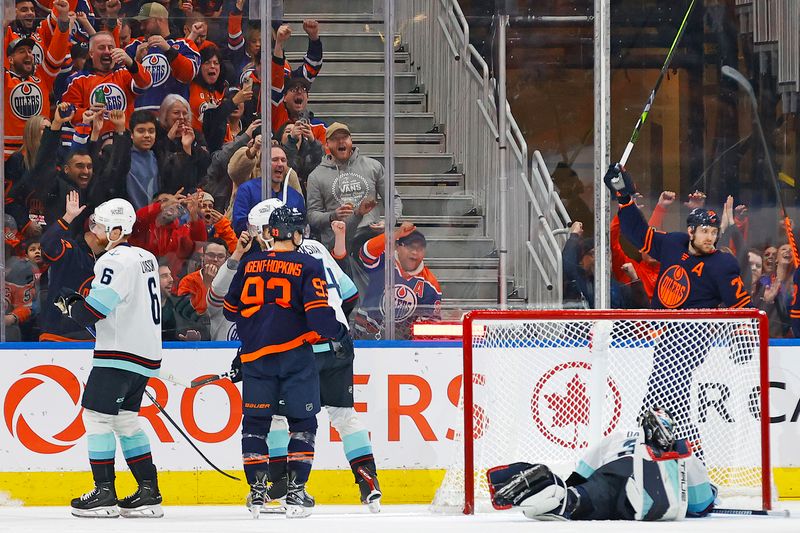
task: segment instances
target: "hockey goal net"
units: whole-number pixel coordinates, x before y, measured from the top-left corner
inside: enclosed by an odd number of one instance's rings
[[[671,410],[681,437],[690,438],[727,508],[740,505],[771,507],[768,398],[768,332],[766,315],[758,310],[703,310],[681,311],[632,310],[575,311],[474,311],[463,320],[464,373],[462,401],[464,432],[456,436],[452,460],[433,502],[433,510],[471,512],[491,508],[485,474],[490,467],[521,461],[546,464],[557,473],[567,477],[586,448],[613,431],[635,429],[641,407],[658,405]]]

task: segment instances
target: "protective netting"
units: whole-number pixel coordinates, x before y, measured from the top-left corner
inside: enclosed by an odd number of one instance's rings
[[[473,445],[476,510],[490,508],[485,473],[488,468],[518,461],[545,464],[566,477],[587,447],[613,431],[634,429],[642,406],[660,405],[673,413],[681,437],[689,438],[706,464],[713,483],[720,489],[720,496],[762,496],[761,374],[759,324],[755,318],[642,320],[638,319],[587,320],[577,313],[569,320],[474,320],[472,348],[474,410]],[[433,502],[434,510],[461,510],[464,505],[464,436],[458,434],[451,464]]]

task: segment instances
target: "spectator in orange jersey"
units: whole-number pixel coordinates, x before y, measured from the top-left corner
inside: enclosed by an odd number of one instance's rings
[[[228,252],[226,243],[218,238],[213,238],[205,243],[201,257],[202,261],[200,269],[185,276],[178,285],[178,295],[190,295],[192,306],[200,315],[205,314],[207,307],[206,297],[210,286],[219,269],[227,260]]]
[[[230,91],[222,73],[222,65],[220,51],[214,46],[204,48],[200,53],[201,66],[198,74],[190,87],[190,104],[192,115],[192,125],[195,130],[203,132],[209,151],[213,153],[221,148],[223,144],[231,141],[241,130],[240,113],[238,119],[232,123],[228,120],[230,116],[252,98],[252,84],[247,84],[239,91]]]
[[[150,74],[139,62],[133,60],[120,48],[115,47],[114,37],[106,32],[98,32],[89,41],[89,60],[84,70],[75,74],[69,79],[67,89],[62,101],[75,105],[77,117],[81,117],[87,109],[108,111],[115,110],[123,110],[128,121],[134,109],[134,102],[153,83]],[[104,135],[113,130],[113,125],[107,122],[100,134]]]
[[[37,65],[34,52],[38,45],[34,39],[25,36],[19,37],[8,43],[6,50],[9,68],[5,70],[5,89],[4,160],[21,147],[25,122],[37,115],[50,116],[50,97],[55,79],[63,62],[69,53],[68,31],[69,27],[68,5],[66,0],[55,0],[54,7],[58,14],[58,26],[43,58],[41,64]]]
[[[12,41],[24,37],[30,38],[33,42],[31,49],[34,59],[34,63],[38,65],[44,61],[45,51],[49,43],[48,35],[44,30],[44,26],[37,18],[33,0],[16,0],[15,5],[15,18],[8,25],[5,30],[3,47],[7,49]],[[6,56],[6,61],[5,66],[9,67],[9,56]],[[69,32],[69,28],[63,31]]]

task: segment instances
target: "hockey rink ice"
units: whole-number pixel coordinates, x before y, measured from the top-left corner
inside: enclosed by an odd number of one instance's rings
[[[639,522],[539,522],[527,519],[517,510],[469,516],[432,514],[428,510],[428,506],[385,505],[380,514],[371,515],[365,507],[357,506],[319,505],[310,518],[288,520],[280,515],[263,515],[257,520],[252,519],[243,506],[200,506],[164,507],[165,517],[160,519],[81,519],[70,516],[68,507],[0,507],[0,532],[144,532],[241,532],[344,533],[367,532],[375,533],[396,532],[409,533],[479,531],[486,533],[496,532],[551,531],[579,532],[598,531],[631,532],[635,531],[694,532],[770,532],[800,532],[800,501],[779,502],[778,508],[791,510],[792,518],[772,517],[746,517],[713,515],[707,518],[672,522],[647,523]]]

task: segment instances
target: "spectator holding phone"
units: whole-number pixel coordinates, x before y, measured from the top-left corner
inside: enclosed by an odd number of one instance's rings
[[[104,113],[113,110],[123,110],[128,121],[134,109],[134,102],[152,85],[152,79],[149,71],[143,68],[141,64],[127,55],[122,49],[116,47],[113,36],[107,32],[98,32],[89,40],[89,57],[84,70],[73,74],[69,79],[62,101],[76,106],[76,117],[82,117],[86,110]],[[101,134],[110,133],[113,129],[112,122],[106,122]]]

